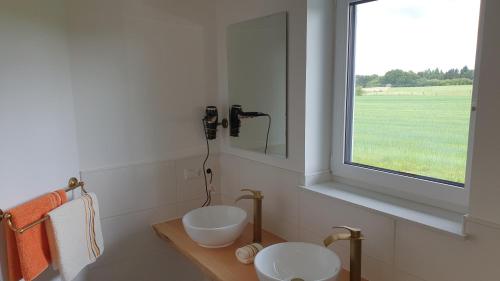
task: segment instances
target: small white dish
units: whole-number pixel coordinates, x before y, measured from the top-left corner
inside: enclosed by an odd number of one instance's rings
[[[247,213],[240,208],[231,206],[210,206],[206,207],[200,208],[191,211],[183,216],[182,220],[184,228],[190,238],[202,247],[211,248],[220,248],[229,246],[241,235],[246,225]]]
[[[341,262],[337,254],[326,248],[314,244],[298,242],[287,242],[270,246],[259,252],[254,260],[254,264],[260,281],[290,281],[294,280],[313,281],[335,281],[340,273],[341,267]]]

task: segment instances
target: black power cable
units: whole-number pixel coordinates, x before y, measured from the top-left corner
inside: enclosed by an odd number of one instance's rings
[[[210,183],[211,185],[213,174],[211,170],[211,169],[206,170],[206,165],[208,158],[209,160],[210,152],[210,148],[206,125],[206,119],[202,119],[202,122],[204,130],[206,142],[207,149],[207,153],[205,159],[203,163],[203,170],[205,186],[206,196],[206,200],[203,204],[202,207],[209,206],[211,202],[211,192],[208,187],[207,176],[207,170],[211,174],[211,178]]]
[[[265,154],[267,154],[268,144],[269,136],[271,125],[271,118],[270,114],[268,114],[264,115],[268,117],[268,127],[266,141],[265,150]]]

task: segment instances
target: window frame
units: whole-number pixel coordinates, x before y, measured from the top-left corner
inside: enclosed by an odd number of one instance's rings
[[[348,101],[353,95],[349,94],[350,80],[354,75],[354,67],[349,67],[354,57],[351,47],[354,43],[355,30],[351,29],[351,25],[355,26],[353,6],[378,0],[336,0],[335,41],[333,103],[333,127],[331,165],[331,170],[334,180],[368,189],[389,195],[411,200],[417,202],[463,213],[467,212],[470,187],[470,167],[472,152],[475,117],[475,106],[477,98],[477,84],[479,73],[479,67],[481,44],[481,36],[483,11],[481,7],[478,37],[476,48],[475,74],[473,86],[471,115],[470,113],[468,145],[465,182],[463,187],[444,181],[434,180],[424,177],[415,177],[411,175],[362,165],[350,164],[345,163],[347,134],[353,132],[346,121],[349,113]]]

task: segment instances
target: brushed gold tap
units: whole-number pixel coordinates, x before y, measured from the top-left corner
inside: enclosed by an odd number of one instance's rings
[[[254,210],[253,231],[253,243],[262,243],[262,200],[264,197],[261,191],[254,190],[248,189],[242,189],[241,191],[251,192],[252,194],[243,195],[239,197],[235,200],[235,203],[243,199],[250,199],[254,201]]]
[[[349,233],[339,233],[333,234],[327,237],[324,241],[325,248],[327,247],[336,241],[341,240],[350,240],[350,281],[361,281],[361,253],[362,243],[361,243],[364,238],[361,232],[361,229],[345,226],[338,227],[333,227],[333,229],[344,229],[349,231]]]

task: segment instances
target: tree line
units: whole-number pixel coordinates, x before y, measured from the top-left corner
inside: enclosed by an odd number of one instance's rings
[[[388,86],[395,87],[412,87],[435,86],[462,85],[473,85],[474,70],[465,66],[461,69],[451,69],[445,72],[438,68],[434,69],[429,69],[420,72],[406,71],[398,69],[388,71],[383,76],[375,75],[356,75],[356,87],[366,88],[377,87],[384,87]]]

